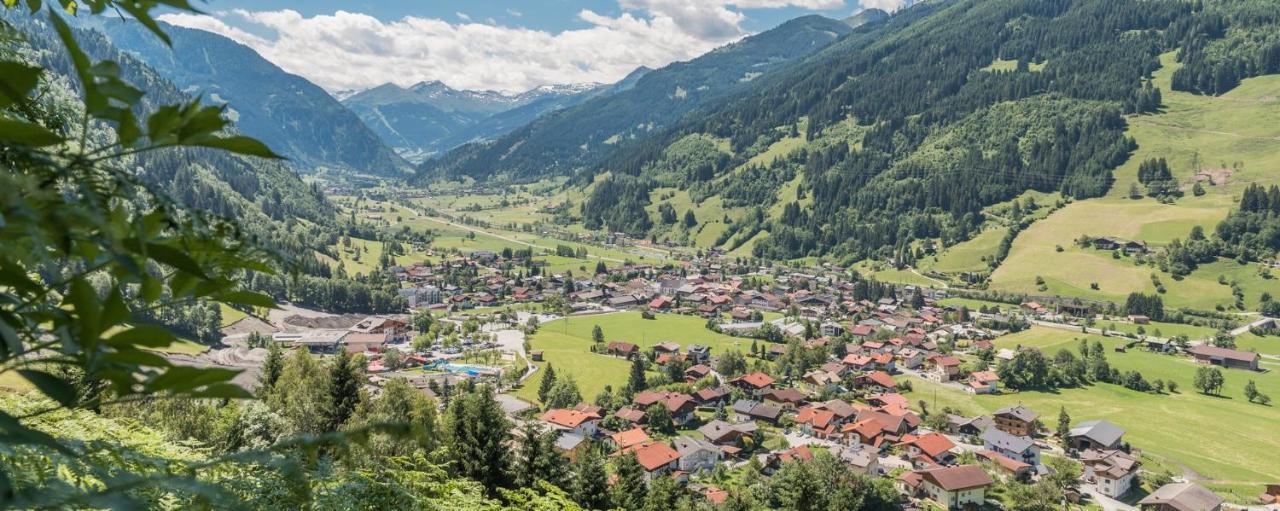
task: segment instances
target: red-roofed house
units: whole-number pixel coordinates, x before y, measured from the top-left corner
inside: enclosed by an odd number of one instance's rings
[[[609,436],[609,439],[617,450],[627,449],[644,443],[650,441],[649,435],[642,429],[637,426],[629,430],[620,431]]]
[[[732,380],[728,383],[750,392],[754,396],[759,396],[771,388],[775,381],[772,377],[762,372],[757,371]]]
[[[957,446],[944,435],[936,432],[918,436],[914,435],[906,435],[898,445],[906,448],[915,465],[921,468],[928,468],[948,465],[955,462],[955,454],[951,451]]]
[[[999,377],[993,371],[979,371],[971,374],[968,382],[965,386],[965,391],[975,394],[986,394],[995,393],[998,389]]]
[[[542,415],[541,420],[551,425],[553,428],[585,437],[590,437],[596,434],[600,417],[597,415],[570,409],[553,409],[546,412]]]
[[[660,475],[675,469],[680,456],[677,451],[665,443],[655,442],[636,447],[633,451],[637,460],[646,472],[646,480],[650,480],[656,475]]]

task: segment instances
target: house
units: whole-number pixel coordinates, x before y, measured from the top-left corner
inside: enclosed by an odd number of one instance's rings
[[[948,431],[952,434],[977,437],[989,428],[994,425],[994,421],[990,418],[985,416],[980,416],[972,418],[968,418],[957,415],[948,415]]]
[[[1117,425],[1104,420],[1093,420],[1080,423],[1070,429],[1068,438],[1070,446],[1079,451],[1094,449],[1099,450],[1109,450],[1119,448],[1125,431]]]
[[[1141,511],[1219,511],[1225,500],[1203,487],[1190,482],[1168,484],[1157,489],[1137,502]]]
[[[770,475],[777,471],[784,464],[799,461],[812,461],[814,457],[813,453],[807,445],[802,445],[781,451],[768,453],[760,456],[762,460],[763,473]]]
[[[1205,344],[1192,346],[1188,351],[1198,363],[1216,365],[1228,368],[1246,369],[1255,371],[1259,370],[1259,357],[1257,353],[1241,351],[1217,347]]]
[[[1099,237],[1093,239],[1094,248],[1100,250],[1115,250],[1120,248],[1125,241],[1114,237]]]
[[[968,385],[964,385],[966,391],[973,394],[988,394],[995,393],[998,389],[999,377],[993,371],[981,371],[970,374]]]
[[[653,406],[658,405],[664,406],[670,413],[673,423],[678,425],[683,424],[693,419],[696,408],[693,397],[683,393],[675,392],[642,391],[634,396],[633,402],[638,409],[647,410]]]
[[[730,389],[723,387],[707,388],[697,391],[693,396],[696,403],[701,406],[718,406],[726,402],[729,398],[731,393]]]
[[[913,464],[920,468],[949,465],[955,462],[956,455],[953,451],[957,446],[944,435],[935,432],[919,436],[913,435],[905,435],[897,445],[905,448],[908,454],[913,459]]]
[[[647,417],[645,413],[645,410],[628,406],[625,406],[614,412],[614,416],[615,416],[624,421],[637,425],[642,425],[647,423]]]
[[[650,441],[650,437],[642,428],[634,427],[634,428],[611,434],[608,438],[616,450],[624,450]]]
[[[764,401],[775,404],[785,410],[793,410],[798,406],[806,402],[808,396],[803,392],[795,388],[775,389],[768,390],[761,395]]]
[[[939,468],[906,472],[899,476],[897,483],[899,491],[909,496],[927,498],[948,509],[956,509],[968,506],[980,507],[985,503],[986,490],[994,484],[994,480],[978,465],[962,465],[960,466]]]
[[[992,451],[1020,462],[1035,466],[1040,465],[1040,449],[1030,437],[1016,436],[995,428],[987,429],[980,437],[985,449]]]
[[[677,469],[680,455],[677,451],[665,443],[657,442],[653,442],[636,447],[632,451],[640,465],[644,468],[646,481],[652,480],[653,477]]]
[[[838,373],[820,369],[807,372],[803,376],[801,380],[801,385],[811,392],[821,392],[827,390],[838,390],[843,380]]]
[[[919,350],[912,348],[905,348],[897,352],[897,359],[899,364],[908,369],[915,369],[921,366],[924,361],[924,354]]]
[[[877,451],[872,449],[860,449],[848,447],[834,448],[833,453],[842,461],[848,465],[852,466],[856,472],[869,476],[878,476],[881,472],[881,468],[878,461],[879,457]]]
[[[1087,482],[1093,483],[1098,492],[1109,497],[1118,498],[1128,492],[1135,482],[1141,463],[1136,456],[1117,450],[1089,450],[1083,452],[1080,457],[1083,468],[1083,479]]]
[[[1035,423],[1038,418],[1039,414],[1020,404],[1015,406],[1001,408],[993,414],[996,428],[1012,435],[1029,437],[1034,435],[1036,431]]]
[[[1131,323],[1139,325],[1144,325],[1150,323],[1150,317],[1143,315],[1129,315],[1128,319]]]
[[[756,420],[761,420],[771,423],[776,423],[781,414],[781,409],[775,406],[751,400],[743,399],[733,403],[732,410],[739,421]]]
[[[590,443],[582,436],[570,433],[562,433],[557,437],[553,447],[554,450],[567,458],[572,462],[577,460],[584,450],[589,447]]]
[[[939,355],[935,355],[926,359],[926,364],[929,368],[925,375],[929,378],[940,383],[944,383],[952,381],[959,375],[962,362],[957,357]]]
[[[541,420],[549,424],[555,429],[585,437],[591,437],[596,434],[600,418],[597,414],[586,413],[570,409],[553,409],[547,411],[541,416]]]
[[[674,300],[667,296],[658,296],[651,300],[647,306],[652,310],[666,310],[670,308],[674,305]]]
[[[697,364],[689,367],[685,370],[684,374],[686,382],[692,383],[700,380],[711,374],[711,368],[703,364]]]
[[[837,433],[838,421],[834,412],[817,406],[806,406],[798,411],[795,418],[795,422],[802,434],[824,438],[829,438]]]
[[[697,429],[704,437],[708,441],[714,444],[722,446],[731,445],[737,445],[741,438],[754,436],[757,429],[755,423],[749,422],[734,424],[719,420],[712,420]]]
[[[640,353],[639,347],[633,343],[618,341],[614,341],[607,344],[606,351],[607,354],[624,358],[630,359]]]
[[[757,371],[731,380],[729,383],[746,391],[755,396],[760,396],[773,386],[775,380],[767,374]]]
[[[1033,466],[1003,455],[996,452],[985,449],[975,451],[976,457],[989,462],[994,466],[998,468],[1004,473],[1006,478],[1015,481],[1026,482],[1031,479]]]
[[[695,344],[688,347],[686,353],[686,357],[691,364],[706,364],[710,357],[710,347]]]
[[[652,351],[655,355],[664,354],[679,354],[680,345],[674,342],[668,341],[656,344],[652,347]]]
[[[682,471],[695,474],[703,471],[711,472],[723,455],[721,449],[708,441],[695,439],[687,436],[680,436],[672,442],[679,455],[678,468]]]
[[[881,371],[874,371],[858,376],[855,380],[856,385],[875,393],[895,393],[898,385],[888,373]]]

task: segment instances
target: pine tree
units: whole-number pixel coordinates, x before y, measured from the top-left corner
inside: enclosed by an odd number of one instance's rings
[[[515,485],[519,487],[532,487],[538,481],[544,481],[557,485],[564,485],[565,458],[555,451],[554,446],[556,434],[538,427],[536,421],[528,421],[521,429],[522,440],[513,464],[513,477]]]
[[[601,327],[598,324],[593,327],[592,338],[594,343],[599,344],[604,342],[604,334]]]
[[[556,376],[553,368],[551,364],[547,364],[545,367],[544,373],[540,381],[538,391],[538,396],[539,402],[545,404],[547,400],[547,397],[555,382]]]
[[[261,386],[259,390],[260,395],[264,395],[272,389],[278,380],[283,369],[284,363],[283,351],[278,343],[272,341],[268,346],[268,352],[261,369]]]
[[[643,361],[638,357],[633,360],[630,372],[627,389],[632,394],[640,392],[647,389],[647,385],[644,365]]]
[[[497,488],[509,486],[509,450],[507,442],[511,425],[494,396],[493,390],[487,385],[482,385],[474,390],[454,398],[447,411],[447,430],[450,442],[448,452],[457,474],[480,482],[491,494],[495,494]]]
[[[1068,440],[1070,433],[1071,419],[1064,407],[1061,407],[1059,416],[1058,417],[1058,421],[1056,433],[1059,439],[1065,444]]]
[[[647,487],[645,481],[645,471],[638,461],[634,453],[627,453],[617,459],[615,467],[616,482],[612,489],[612,502],[614,506],[631,511],[640,510],[646,501],[647,493]]]
[[[577,462],[575,466],[576,475],[572,489],[573,499],[581,506],[588,509],[607,509],[611,508],[608,479],[603,456],[597,448],[589,448]]]
[[[356,362],[345,349],[339,349],[337,356],[333,359],[329,368],[329,390],[331,401],[329,409],[329,426],[331,431],[337,431],[350,417],[360,399],[359,391],[361,384],[362,376]]]

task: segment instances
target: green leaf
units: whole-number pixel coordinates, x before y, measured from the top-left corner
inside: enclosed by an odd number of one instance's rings
[[[0,141],[34,147],[42,147],[57,144],[63,142],[64,138],[41,126],[33,123],[0,117]]]
[[[137,325],[111,336],[105,340],[106,344],[117,349],[132,346],[138,346],[155,348],[168,346],[178,341],[177,337],[166,328],[154,325]]]
[[[115,352],[103,355],[102,360],[106,362],[136,366],[163,368],[172,366],[172,364],[164,357],[155,353],[130,348]]]
[[[79,339],[82,348],[92,352],[93,347],[102,331],[100,327],[101,309],[94,289],[82,278],[76,278],[71,281],[67,295],[64,300],[73,306],[76,314],[80,317],[80,324]]]
[[[8,358],[14,356],[21,355],[25,350],[24,346],[15,329],[9,325],[6,316],[0,323],[0,340],[2,344],[5,356],[0,358]]]
[[[219,295],[214,299],[229,304],[233,304],[246,305],[254,307],[261,307],[271,309],[278,308],[273,299],[264,294],[248,291],[235,291]]]
[[[186,254],[170,246],[153,243],[149,243],[146,247],[147,253],[154,259],[160,262],[173,267],[190,274],[198,276],[202,278],[207,278],[204,271],[196,261]]]
[[[230,136],[228,137],[216,137],[203,139],[191,142],[190,145],[221,149],[238,154],[275,159],[286,159],[275,153],[262,142],[247,136]]]
[[[36,87],[41,72],[40,68],[13,61],[0,61],[0,108],[4,108],[16,103],[25,102],[30,92]]]
[[[168,391],[176,393],[184,393],[203,386],[224,383],[235,377],[241,371],[221,368],[202,368],[186,366],[172,366],[153,380],[147,386],[150,391]]]
[[[222,383],[208,386],[201,390],[191,393],[191,397],[202,398],[229,399],[252,399],[253,395],[248,391],[237,385],[229,383]]]
[[[19,444],[44,446],[69,456],[76,456],[76,453],[50,435],[23,425],[14,417],[0,410],[0,444]]]
[[[61,379],[43,371],[27,369],[21,369],[17,371],[44,394],[65,407],[73,407],[76,402],[76,391],[72,385]]]

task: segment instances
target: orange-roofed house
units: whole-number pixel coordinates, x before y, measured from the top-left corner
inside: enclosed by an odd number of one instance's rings
[[[898,445],[905,448],[912,459],[914,464],[922,468],[928,468],[949,465],[954,463],[956,456],[953,450],[957,446],[944,435],[935,432],[922,435],[905,435]]]
[[[971,374],[968,382],[965,386],[966,391],[973,394],[991,394],[996,392],[998,389],[999,378],[994,371],[979,371]]]
[[[555,429],[585,437],[593,437],[597,432],[600,419],[598,415],[570,409],[551,409],[542,415],[541,420],[549,424]]]
[[[855,383],[860,387],[866,388],[872,392],[883,394],[896,392],[897,388],[897,384],[888,373],[881,371],[872,371],[872,372],[859,376],[855,379]]]
[[[939,355],[935,355],[926,360],[927,369],[926,376],[935,381],[942,383],[953,381],[959,376],[962,362],[957,357]]]
[[[631,429],[618,432],[609,436],[610,442],[614,445],[617,450],[623,450],[650,441],[650,436],[641,428],[635,427]]]
[[[730,381],[730,384],[749,392],[752,396],[760,396],[769,390],[775,382],[774,378],[762,372],[757,371],[737,378]]]
[[[661,475],[676,469],[680,454],[667,444],[659,442],[654,442],[637,447],[633,451],[637,460],[646,472],[646,480],[650,480],[656,475]]]
[[[963,465],[959,466],[905,472],[897,478],[896,485],[901,492],[910,496],[929,499],[948,509],[956,509],[968,506],[981,507],[985,504],[985,491],[994,484],[994,480],[978,465]]]

